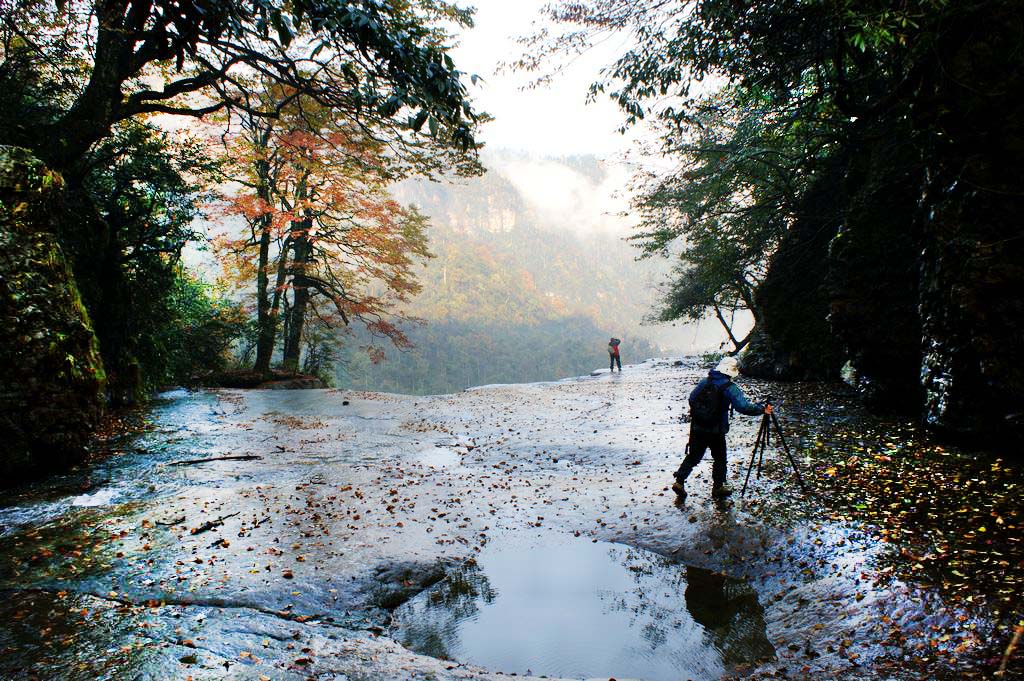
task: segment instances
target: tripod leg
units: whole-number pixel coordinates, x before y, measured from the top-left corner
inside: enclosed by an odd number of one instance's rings
[[[745,480],[740,494],[741,498],[745,493],[746,488],[747,488],[750,476],[759,447],[761,447],[766,430],[766,422],[762,419],[751,453],[750,460],[748,464]]]
[[[764,435],[762,439],[760,452],[759,454],[757,468],[757,478],[760,479],[763,465],[765,451],[771,445],[771,432],[766,418],[762,420],[764,431]]]
[[[806,494],[808,491],[800,473],[798,466],[789,449],[776,416],[773,412],[771,416],[773,425],[777,435],[790,462],[802,491]]]

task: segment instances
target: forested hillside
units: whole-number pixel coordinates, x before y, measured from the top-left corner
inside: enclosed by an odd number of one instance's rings
[[[485,159],[488,173],[456,185],[409,180],[393,191],[400,202],[414,204],[430,218],[429,246],[434,255],[419,278],[424,288],[408,307],[426,323],[407,329],[413,347],[399,352],[388,344],[376,343],[384,352],[384,360],[374,364],[364,349],[375,341],[363,333],[345,339],[335,370],[339,386],[423,394],[455,391],[479,384],[547,380],[586,373],[605,363],[607,339],[613,335],[624,340],[622,352],[626,363],[658,354],[660,349],[646,339],[657,329],[639,326],[655,295],[650,284],[656,273],[650,263],[635,263],[635,250],[617,234],[597,224],[595,214],[579,215],[575,224],[559,223],[511,180],[509,170],[511,162],[521,171],[530,168],[531,160],[497,154]],[[565,173],[567,177],[599,188],[607,173],[595,157],[532,161]]]

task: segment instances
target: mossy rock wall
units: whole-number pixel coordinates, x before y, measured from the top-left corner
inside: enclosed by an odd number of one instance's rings
[[[59,212],[63,182],[28,151],[17,147],[0,146],[0,442],[0,473],[4,482],[50,474],[80,458],[104,411],[105,375],[95,334],[62,251],[55,240],[55,220]]]

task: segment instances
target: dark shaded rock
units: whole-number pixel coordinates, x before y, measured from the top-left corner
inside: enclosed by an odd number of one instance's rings
[[[830,302],[826,284],[829,245],[837,230],[840,219],[838,201],[843,189],[842,165],[835,162],[806,193],[797,221],[786,235],[772,259],[765,279],[757,289],[755,301],[759,314],[757,328],[742,356],[743,374],[761,378],[783,380],[829,379],[837,377],[844,359],[840,344],[834,336],[828,321]]]
[[[327,387],[325,383],[319,378],[311,376],[299,376],[294,378],[281,380],[268,381],[257,386],[260,389],[283,390],[308,389],[322,389]]]
[[[212,385],[219,387],[241,389],[320,389],[328,387],[323,380],[318,377],[273,369],[269,375],[255,372],[250,370],[237,370],[220,374],[211,381]]]
[[[928,425],[959,435],[979,434],[1003,445],[1007,435],[1024,442],[1024,368],[1020,362],[1024,346],[1021,336],[1024,319],[1024,239],[1006,240],[1002,222],[1007,228],[1020,221],[1021,207],[1011,208],[1006,200],[973,190],[955,186],[933,212],[925,254],[926,264],[921,273],[921,306],[925,339],[923,363],[924,413]]]
[[[240,389],[250,389],[255,388],[268,380],[266,375],[248,370],[238,370],[225,372],[214,377],[210,381],[211,385],[217,387]]]
[[[421,592],[444,579],[448,570],[454,563],[450,561],[440,561],[429,563],[421,563],[412,561],[378,566],[375,570],[367,600],[370,606],[387,610],[393,610]]]
[[[821,264],[827,263],[828,318],[833,336],[850,359],[850,377],[874,410],[915,414],[936,430],[1002,445],[1024,442],[1024,331],[1024,200],[1019,171],[1024,159],[1024,25],[1019,20],[1019,3],[1004,1],[964,6],[943,26],[909,88],[886,109],[878,107],[848,130],[845,183],[834,191],[835,213],[844,216],[837,230],[823,223],[821,233],[813,232],[814,219],[800,218],[780,246],[758,298],[764,316],[744,358],[745,373],[772,378],[797,378],[806,367],[806,351],[820,344]],[[833,230],[827,258],[821,257],[821,237]],[[813,200],[802,212],[813,213]]]
[[[827,283],[830,301],[829,321],[836,338],[843,344],[868,407],[880,411],[919,415],[922,396],[920,381],[921,353],[921,325],[918,313],[918,282],[920,243],[918,208],[923,178],[920,155],[910,143],[910,134],[904,125],[879,123],[877,131],[862,132],[863,145],[850,161],[846,187],[849,199],[846,215],[830,244]],[[883,136],[878,130],[888,130]]]
[[[922,380],[925,392],[924,413],[927,424],[948,433],[983,439],[1001,447],[1024,442],[1024,294],[1024,193],[1021,188],[1020,168],[1024,161],[1024,55],[1020,48],[1024,38],[1018,3],[1003,2],[980,5],[943,33],[935,51],[942,68],[932,69],[913,114],[917,127],[942,131],[930,149],[930,181],[926,201],[931,209],[925,217],[924,260],[919,283],[924,345]]]
[[[80,458],[105,409],[105,374],[95,334],[62,251],[55,239],[55,218],[61,197],[63,181],[24,149],[0,146],[0,442],[0,472],[7,483],[17,478],[48,474]]]
[[[769,336],[761,328],[755,328],[741,356],[741,372],[745,376],[770,380],[788,381],[814,378],[814,373],[809,373],[800,367],[797,358],[801,349],[792,345],[786,345]]]

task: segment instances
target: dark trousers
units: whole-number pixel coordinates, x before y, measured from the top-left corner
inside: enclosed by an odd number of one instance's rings
[[[610,355],[610,371],[614,371],[616,364],[618,364],[618,368],[621,373],[622,368],[621,365],[621,361],[619,355]]]
[[[689,451],[674,476],[683,482],[702,459],[707,449],[710,448],[713,460],[712,475],[713,485],[717,487],[725,483],[726,479],[726,446],[725,433],[713,433],[695,432],[691,430],[689,444]]]

